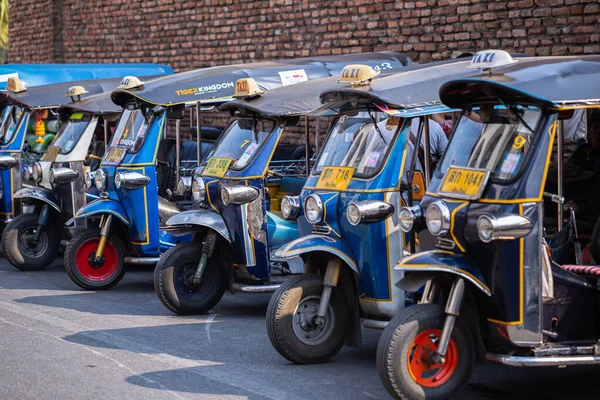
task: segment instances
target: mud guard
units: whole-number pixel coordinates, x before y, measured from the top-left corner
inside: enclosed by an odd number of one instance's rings
[[[62,213],[61,207],[59,205],[58,199],[53,191],[51,190],[39,187],[32,187],[30,188],[23,188],[14,193],[13,197],[16,199],[28,199],[40,201],[49,205],[54,209],[60,213]]]
[[[84,218],[95,215],[109,214],[113,215],[123,222],[128,227],[132,226],[127,217],[126,211],[121,203],[117,201],[109,199],[98,199],[86,205],[78,210],[73,218],[76,219]]]
[[[166,223],[166,228],[164,229],[174,236],[181,236],[197,230],[195,227],[200,226],[216,231],[219,235],[229,243],[231,243],[231,236],[222,216],[212,211],[204,209],[196,209],[180,213],[169,218]]]
[[[462,277],[471,283],[488,297],[492,295],[491,291],[478,265],[465,255],[441,250],[433,250],[416,254],[405,258],[396,265],[394,269],[410,273],[405,275],[396,285],[401,289],[413,292],[417,290],[433,277],[442,273],[446,273]]]
[[[278,249],[275,254],[278,258],[289,259],[304,254],[317,251],[333,254],[343,260],[354,272],[359,273],[359,269],[352,253],[346,244],[340,239],[328,236],[312,234],[302,237],[287,244]]]

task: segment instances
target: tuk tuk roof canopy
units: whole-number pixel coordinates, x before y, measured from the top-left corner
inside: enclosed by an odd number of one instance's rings
[[[539,57],[522,59],[518,62],[505,67],[495,68],[491,73],[480,73],[475,76],[464,77],[445,83],[440,90],[440,98],[446,105],[456,108],[463,108],[478,102],[498,102],[499,97],[503,101],[533,103],[546,107],[560,109],[595,105],[600,106],[600,54],[591,56],[547,57]]]
[[[81,86],[88,92],[81,95],[81,101],[91,96],[102,93],[109,92],[115,89],[121,80],[120,78],[109,78],[111,79],[88,80],[73,82],[66,82],[48,85],[30,87],[25,91],[15,93],[8,91],[0,91],[0,101],[3,103],[16,103],[32,109],[52,108],[56,108],[64,104],[70,103],[73,100],[67,94],[70,88],[76,86]]]
[[[337,56],[313,57],[234,65],[212,67],[184,72],[148,81],[139,89],[123,90],[119,89],[114,91],[112,97],[114,102],[122,106],[137,99],[152,105],[167,106],[190,104],[199,102],[203,104],[220,104],[234,99],[235,85],[236,81],[243,78],[253,78],[261,90],[268,90],[301,82],[331,76],[337,77],[345,65],[359,63],[369,65],[376,69],[384,70],[402,67],[413,64],[409,57],[402,53],[392,52],[352,54]]]
[[[88,97],[83,98],[79,101],[66,103],[59,108],[60,111],[81,112],[98,115],[115,114],[120,114],[124,109],[114,103],[111,98],[111,92],[109,92],[98,94]]]
[[[97,64],[8,64],[0,65],[0,89],[5,89],[7,81],[9,77],[17,77],[28,87],[75,81],[88,80],[104,79],[116,77],[123,77],[127,75],[148,76],[155,76],[169,74],[173,74],[172,68],[167,65],[145,63]]]

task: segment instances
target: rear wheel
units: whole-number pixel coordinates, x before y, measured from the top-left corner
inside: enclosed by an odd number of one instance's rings
[[[4,233],[4,248],[8,259],[12,265],[21,270],[26,271],[42,270],[55,260],[58,255],[60,244],[60,234],[56,227],[50,223],[43,227],[37,241],[33,240],[37,231],[39,214],[35,213],[29,213],[17,216],[7,224]]]
[[[442,307],[434,304],[413,305],[391,321],[384,330],[378,344],[377,353],[377,366],[380,378],[388,392],[397,399],[423,400],[452,398],[469,379],[475,362],[475,352],[472,335],[464,322],[460,317],[456,320],[443,364],[432,361],[432,356],[437,350],[445,318],[445,314]]]
[[[349,304],[340,288],[334,288],[323,324],[317,324],[315,320],[323,289],[323,277],[318,275],[303,275],[291,278],[278,288],[271,298],[267,311],[266,322],[268,335],[273,346],[283,357],[295,363],[304,364],[320,363],[326,361],[339,352],[345,342],[350,312]]]
[[[102,290],[111,288],[119,282],[123,277],[126,271],[124,261],[124,248],[120,241],[113,235],[107,236],[102,259],[96,262],[96,253],[100,240],[100,229],[92,229],[84,232],[72,238],[69,242],[65,250],[64,261],[66,271],[70,278],[79,286],[87,290]]]
[[[206,313],[218,304],[226,289],[226,257],[223,257],[222,251],[227,251],[218,245],[212,256],[208,261],[199,283],[193,281],[202,253],[203,244],[199,242],[190,242],[188,243],[180,243],[170,249],[162,255],[159,262],[156,266],[154,277],[155,290],[160,300],[165,307],[177,314],[184,315],[189,315]]]

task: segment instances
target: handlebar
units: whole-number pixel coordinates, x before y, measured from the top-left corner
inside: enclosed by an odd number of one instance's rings
[[[543,196],[547,198],[553,202],[561,205],[565,203],[565,201],[564,197],[560,196],[559,195],[546,192],[543,192]]]
[[[269,169],[267,172],[268,175],[271,175],[279,178],[283,178],[285,177],[284,175],[273,170]]]

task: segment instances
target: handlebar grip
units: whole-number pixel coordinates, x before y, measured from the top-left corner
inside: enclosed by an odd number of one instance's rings
[[[565,201],[564,197],[560,196],[559,195],[546,192],[543,192],[543,196],[556,203],[561,205],[565,203]]]

